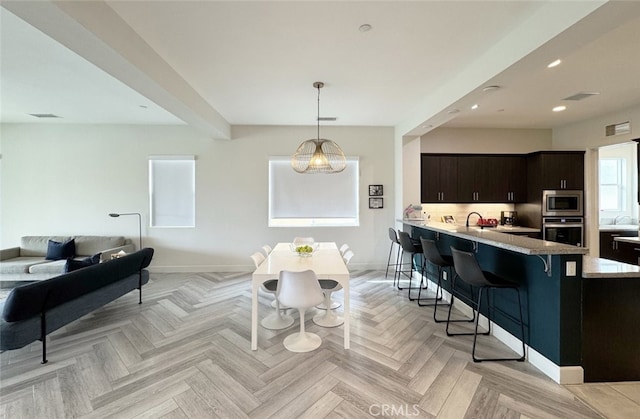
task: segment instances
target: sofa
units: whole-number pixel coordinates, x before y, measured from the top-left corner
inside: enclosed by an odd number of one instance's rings
[[[139,289],[139,303],[142,303],[142,286],[148,282],[150,273],[145,269],[150,263],[154,252],[153,248],[145,248],[136,252],[111,260],[81,268],[52,278],[19,286],[11,290],[5,301],[0,303],[0,350],[11,350],[21,348],[37,340],[42,341],[42,363],[47,363],[46,346],[46,336],[56,330],[118,298],[135,289]]]
[[[113,254],[123,251],[127,253],[133,252],[135,248],[130,239],[126,239],[121,236],[23,236],[19,247],[8,248],[0,250],[0,281],[32,281],[45,279],[65,273],[66,259],[52,260],[46,259],[50,240],[59,243],[66,243],[73,239],[75,244],[73,259],[81,259],[97,255],[103,260],[109,260]]]

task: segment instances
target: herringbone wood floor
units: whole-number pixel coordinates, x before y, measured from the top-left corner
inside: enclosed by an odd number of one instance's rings
[[[143,289],[144,304],[138,305],[135,291],[50,335],[49,364],[40,365],[40,342],[19,350],[0,354],[1,418],[71,418],[75,417],[160,418],[352,418],[369,417],[472,418],[561,417],[566,418],[633,417],[640,405],[640,386],[633,384],[563,387],[552,382],[527,363],[471,363],[469,337],[446,338],[442,325],[432,322],[432,308],[408,303],[405,292],[396,291],[380,271],[353,272],[352,281],[352,350],[342,349],[342,327],[327,330],[308,322],[308,329],[323,337],[322,347],[312,353],[292,354],[282,347],[283,338],[297,329],[297,322],[289,330],[274,332],[259,328],[260,344],[258,351],[250,351],[250,274],[153,274],[151,282]],[[507,351],[500,343],[490,336],[481,342],[493,351]],[[261,316],[270,311],[268,296],[260,305]],[[591,400],[590,407],[581,398]]]

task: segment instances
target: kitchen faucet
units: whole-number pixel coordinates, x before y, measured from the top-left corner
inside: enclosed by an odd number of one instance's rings
[[[469,225],[469,219],[472,214],[474,214],[478,215],[479,219],[482,220],[482,217],[480,213],[473,211],[475,212],[471,212],[467,215],[465,227],[466,226],[468,229]]]
[[[613,225],[617,225],[618,223],[628,217],[630,224],[632,220],[630,216],[623,215],[619,215],[615,217],[613,221]]]

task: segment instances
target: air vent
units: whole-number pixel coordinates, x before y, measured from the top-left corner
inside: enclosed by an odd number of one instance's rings
[[[631,131],[630,122],[626,121],[621,123],[609,125],[605,127],[605,134],[607,137],[625,134],[629,134]]]
[[[565,100],[572,101],[577,101],[597,95],[599,95],[599,92],[579,92],[579,93],[572,95],[561,100]]]
[[[28,114],[37,118],[61,118],[61,117],[54,114],[40,114],[37,113],[33,114]]]
[[[318,117],[317,120],[320,121],[327,121],[331,122],[332,121],[336,121],[337,119],[337,117]]]

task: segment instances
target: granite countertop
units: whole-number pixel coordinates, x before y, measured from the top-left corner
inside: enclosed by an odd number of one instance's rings
[[[494,228],[467,227],[458,225],[431,221],[426,223],[422,221],[408,220],[397,220],[403,223],[416,227],[443,233],[469,240],[528,255],[588,254],[588,248],[580,247],[553,242],[540,240],[523,236],[511,234],[506,234],[507,231]],[[532,229],[532,231],[540,231],[538,230]]]
[[[628,264],[612,260],[592,257],[588,256],[584,256],[583,259],[582,278],[627,278],[640,277],[640,266]]]
[[[618,241],[636,244],[640,244],[640,237],[634,236],[630,237],[616,237],[615,236],[614,241]]]

